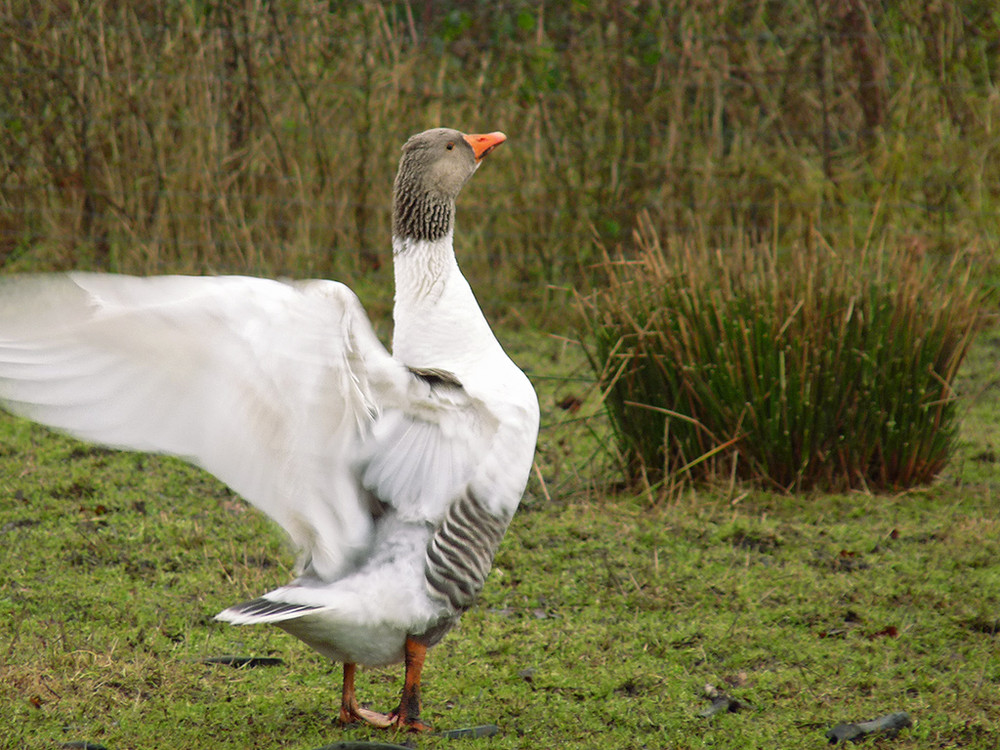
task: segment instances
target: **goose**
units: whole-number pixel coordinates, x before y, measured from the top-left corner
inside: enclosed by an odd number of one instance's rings
[[[456,196],[487,155],[507,139],[500,131],[475,136],[440,127],[412,136],[403,147],[393,191],[392,240],[395,290],[391,355],[381,344],[357,297],[345,285],[331,280],[283,281],[241,276],[132,276],[80,272],[0,278],[0,401],[12,412],[86,440],[113,447],[177,455],[209,471],[280,525],[299,551],[293,582],[223,611],[216,618],[236,625],[273,623],[344,667],[339,721],[421,731],[431,728],[420,720],[420,682],[427,649],[438,643],[476,598],[526,486],[537,439],[539,408],[533,387],[495,337],[457,263],[453,247]],[[406,668],[399,706],[385,715],[360,706],[353,687],[357,666],[383,666],[403,662]]]

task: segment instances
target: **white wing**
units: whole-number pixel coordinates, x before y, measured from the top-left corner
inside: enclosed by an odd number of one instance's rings
[[[393,359],[377,339],[355,295],[339,282],[315,281],[294,284],[244,277],[134,277],[76,273],[12,278],[0,282],[0,398],[13,411],[95,443],[179,455],[211,472],[286,528],[316,575],[330,580],[359,561],[371,544],[373,521],[367,489],[406,512],[441,516],[446,506],[442,494],[467,481],[495,429],[488,412],[458,388],[435,388]]]

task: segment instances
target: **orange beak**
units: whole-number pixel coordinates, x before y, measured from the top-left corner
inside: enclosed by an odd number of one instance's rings
[[[477,162],[481,161],[485,156],[507,139],[506,135],[501,132],[498,131],[486,134],[475,134],[463,136],[473,149]]]

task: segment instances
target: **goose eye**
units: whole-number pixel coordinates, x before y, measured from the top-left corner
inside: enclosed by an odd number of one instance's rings
[[[454,142],[448,142],[446,147],[448,151],[449,150],[453,150],[454,146]]]

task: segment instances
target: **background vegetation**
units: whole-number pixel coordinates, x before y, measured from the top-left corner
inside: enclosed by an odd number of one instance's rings
[[[778,251],[884,247],[922,262],[968,253],[978,281],[991,285],[998,242],[1000,17],[988,4],[817,0],[813,2],[337,2],[33,2],[0,0],[0,271],[85,267],[134,272],[224,272],[333,276],[351,282],[380,323],[390,303],[389,192],[399,146],[412,132],[445,123],[468,131],[502,129],[511,137],[461,197],[457,243],[462,263],[502,341],[537,384],[544,410],[536,472],[479,604],[429,660],[425,696],[428,721],[442,728],[495,722],[502,733],[482,747],[816,747],[829,726],[906,709],[917,723],[892,743],[897,748],[994,748],[1000,725],[1000,675],[995,657],[1000,595],[996,335],[989,329],[974,346],[960,376],[958,458],[932,487],[891,497],[859,493],[780,496],[729,481],[663,495],[625,492],[586,358],[574,340],[568,288],[604,285],[602,247],[632,253],[631,232],[641,211],[664,247],[736,248],[765,242]],[[223,607],[288,580],[292,559],[275,530],[218,484],[175,461],[106,452],[0,415],[0,747],[54,747],[63,742],[97,741],[110,748],[315,746],[384,736],[332,727],[338,672],[274,628],[235,629],[210,620]],[[397,695],[399,675],[389,671],[364,673],[360,698],[384,710]],[[223,653],[281,656],[281,668],[235,671],[200,661]],[[743,713],[703,717],[706,682],[751,704]],[[453,747],[457,741],[426,737],[420,747]]]
[[[647,210],[658,235],[701,235],[713,246],[745,235],[812,242],[817,229],[835,248],[884,233],[924,251],[995,245],[1000,142],[996,135],[1000,19],[989,4],[824,0],[816,2],[475,2],[452,5],[429,2],[123,2],[49,3],[3,0],[0,4],[0,118],[0,260],[7,268],[89,266],[136,272],[211,271],[345,275],[376,266],[388,256],[388,197],[399,146],[412,132],[446,123],[468,131],[503,129],[512,139],[501,156],[463,199],[461,252],[467,269],[515,284],[519,279],[564,281],[597,257],[594,234],[609,247],[627,236],[640,209]]]

